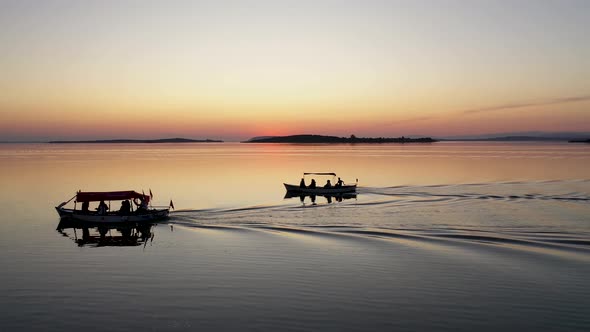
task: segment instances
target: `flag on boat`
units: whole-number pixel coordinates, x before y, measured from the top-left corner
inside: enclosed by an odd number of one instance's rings
[[[172,200],[170,200],[169,208],[170,206],[173,210],[174,209],[174,205]]]
[[[153,200],[153,195],[150,187],[149,191],[151,200],[152,198]]]

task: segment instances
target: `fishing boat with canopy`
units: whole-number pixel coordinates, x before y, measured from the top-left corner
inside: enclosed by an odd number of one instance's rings
[[[71,219],[84,222],[96,223],[137,222],[149,222],[161,220],[168,217],[170,208],[174,208],[172,200],[168,207],[158,207],[150,205],[154,194],[148,195],[132,191],[89,192],[78,191],[75,196],[55,207],[61,219]],[[73,200],[74,202],[73,208],[66,208],[64,207]],[[97,204],[94,202],[100,202],[96,208],[90,208],[90,203]]]
[[[337,176],[336,173],[328,172],[305,172],[300,184],[296,185],[284,183],[287,192],[294,193],[312,194],[321,195],[333,195],[356,192],[357,183],[353,184],[345,184],[340,181],[335,181]],[[315,179],[312,179],[309,185],[306,179],[310,176],[331,177],[330,186],[327,186],[323,184],[315,184]]]

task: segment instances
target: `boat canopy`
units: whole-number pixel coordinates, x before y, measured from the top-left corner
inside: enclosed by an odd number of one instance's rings
[[[150,196],[132,191],[115,191],[111,192],[78,192],[76,196],[76,202],[82,202],[101,201],[120,200],[133,199],[138,198],[146,201],[146,203],[150,201]]]
[[[304,175],[327,175],[336,176],[336,173],[330,173],[314,172],[305,172]]]

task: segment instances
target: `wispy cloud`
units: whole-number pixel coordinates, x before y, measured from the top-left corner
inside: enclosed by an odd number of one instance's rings
[[[590,101],[590,95],[579,96],[558,98],[551,99],[533,102],[521,103],[506,104],[474,109],[463,110],[463,113],[468,114],[483,112],[494,111],[523,108],[534,106],[541,106],[561,104],[579,102],[586,101]]]

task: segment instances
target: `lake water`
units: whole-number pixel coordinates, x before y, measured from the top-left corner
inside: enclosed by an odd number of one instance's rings
[[[402,330],[495,331],[499,330],[590,331],[590,145],[561,143],[526,143],[442,142],[433,144],[314,145],[215,143],[207,144],[0,144],[0,266],[0,331],[43,330],[129,331],[234,330],[326,330],[339,331]],[[110,230],[105,241],[82,241],[82,230],[66,227],[57,232],[59,219],[53,207],[71,198],[77,191],[143,190],[147,193],[152,189],[155,205],[167,205],[172,199],[176,208],[168,221],[140,231],[136,241],[122,241],[118,230]],[[285,198],[284,182],[298,184],[304,172],[335,172],[347,183],[359,182],[358,195],[340,200],[321,196]],[[92,230],[91,238],[97,240],[97,230]],[[315,177],[321,186],[326,178]]]

